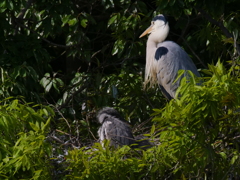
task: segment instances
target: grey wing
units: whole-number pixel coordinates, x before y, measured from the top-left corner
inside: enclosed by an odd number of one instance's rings
[[[173,99],[169,94],[164,88],[163,86],[159,84],[159,86],[163,95],[169,100]]]
[[[128,124],[117,119],[113,118],[114,119],[106,119],[104,123],[102,125],[101,129],[104,130],[105,136],[105,138],[110,140],[110,145],[115,147],[123,145],[130,145],[134,143],[135,142],[134,139],[131,128],[130,127]]]
[[[155,54],[155,60],[156,58],[158,64],[157,67],[157,74],[158,84],[162,86],[162,88],[161,87],[159,88],[164,89],[173,99],[175,97],[175,93],[179,85],[181,78],[175,83],[173,84],[177,76],[180,69],[184,70],[188,70],[192,71],[195,75],[200,77],[200,74],[199,74],[195,65],[192,61],[190,57],[188,55],[180,46],[175,43],[171,41],[166,41],[162,43],[159,43]]]

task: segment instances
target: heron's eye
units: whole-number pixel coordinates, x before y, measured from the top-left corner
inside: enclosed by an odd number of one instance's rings
[[[151,25],[154,25],[154,21],[151,21]]]

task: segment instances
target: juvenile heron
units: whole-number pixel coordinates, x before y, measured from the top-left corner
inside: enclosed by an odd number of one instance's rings
[[[101,125],[101,126],[98,131],[98,135],[101,143],[106,139],[110,141],[110,146],[117,147],[124,145],[128,145],[132,147],[132,148],[136,148],[147,149],[153,146],[144,136],[139,136],[135,138],[134,137],[132,133],[132,130],[130,126],[127,121],[123,119],[119,113],[119,112],[114,109],[109,107],[106,107],[99,111],[97,115],[97,119]]]
[[[164,15],[160,14],[153,18],[152,22],[150,27],[145,30],[140,36],[140,38],[146,35],[146,34],[150,34],[147,41],[146,56],[145,78],[144,82],[144,86],[149,83],[151,85],[158,84],[164,96],[168,99],[176,98],[175,95],[177,88],[179,87],[180,81],[183,76],[187,76],[187,72],[173,84],[177,76],[179,70],[189,70],[197,76],[200,77],[200,75],[195,65],[191,59],[185,51],[177,44],[171,41],[164,41],[169,33],[169,25]]]
[[[106,107],[99,111],[97,115],[97,120],[98,120],[100,124],[102,124],[98,131],[98,134],[101,142],[106,139],[109,140],[110,140],[110,146],[118,147],[119,146],[126,145],[130,145],[135,143],[134,136],[133,136],[131,128],[127,121],[122,118],[119,113],[115,109],[108,107]]]

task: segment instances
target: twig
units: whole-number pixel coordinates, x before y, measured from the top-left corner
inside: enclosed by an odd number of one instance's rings
[[[98,140],[94,135],[90,128],[89,123],[90,125],[88,118],[89,120],[89,116],[87,114],[86,118],[86,122],[87,120],[88,126],[87,127],[89,132],[92,136],[94,139],[95,140],[97,141]]]
[[[64,134],[70,136],[70,134],[57,129],[56,130],[56,131]]]
[[[188,28],[190,23],[189,16],[186,17],[188,17],[187,24],[186,23],[184,30],[183,28],[180,36],[178,40],[177,41],[179,44],[179,39],[182,39],[183,41],[183,38]]]
[[[67,98],[63,104],[57,108],[59,110],[67,106],[67,104],[71,101],[69,100],[73,99],[74,96],[82,91],[88,87],[89,83],[90,82],[85,82],[85,84],[81,86],[81,88],[71,94],[71,96]]]
[[[18,19],[23,19],[24,16],[27,10],[28,8],[29,10],[29,8],[33,2],[35,0],[28,0],[26,3],[26,7],[25,8],[21,10],[20,14],[18,15]]]
[[[152,117],[149,118],[149,119],[143,122],[136,127],[133,128],[133,132],[135,133],[136,132],[144,126],[154,118]]]
[[[40,36],[36,31],[31,30],[31,29],[24,25],[19,23],[20,22],[15,22],[19,25],[18,26],[28,30],[33,33],[40,37],[42,40],[54,46],[62,48],[69,48],[77,46],[78,44],[71,45],[67,46],[68,45],[63,45],[55,43],[52,42],[42,37],[41,38],[41,34]]]
[[[57,107],[56,109],[57,111],[65,121],[68,126],[70,133],[71,135],[71,127],[69,123],[65,117],[63,115]]]
[[[58,142],[62,144],[64,144],[64,142],[55,136],[48,136],[52,139],[53,139]]]
[[[184,43],[185,43],[192,53],[204,67],[204,68],[208,69],[208,68],[200,58],[194,51],[191,47],[187,42],[184,37],[180,36],[181,39],[183,39]],[[180,35],[178,35],[174,33],[173,34],[178,36]]]
[[[233,38],[234,40],[234,37],[223,24],[223,22],[221,21],[217,21],[210,16],[207,12],[200,8],[196,8],[196,10],[200,12],[211,24],[218,26],[228,39],[229,38]],[[234,45],[236,49],[239,56],[240,56],[240,48],[238,44],[237,43]]]
[[[42,37],[35,31],[34,31],[28,27],[21,23],[19,22],[23,22],[24,19],[23,18],[26,12],[32,4],[35,1],[33,0],[28,0],[28,2],[26,2],[26,7],[22,9],[20,13],[17,17],[18,18],[14,17],[14,21],[13,25],[14,25],[16,30],[15,31],[15,35],[17,30],[18,31],[19,31],[17,26],[21,27],[28,30],[33,33],[36,34],[44,41],[54,46],[62,48],[68,48],[76,46],[78,44],[67,46],[68,45],[63,45],[55,43],[52,42]]]
[[[52,42],[44,38],[42,38],[42,40],[54,46],[62,48],[68,48],[76,46],[77,44],[66,46],[68,45],[63,45],[55,43]],[[40,35],[39,34],[39,36],[40,36]]]

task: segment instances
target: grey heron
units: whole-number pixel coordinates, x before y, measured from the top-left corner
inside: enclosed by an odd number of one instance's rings
[[[97,113],[97,119],[101,126],[98,131],[98,135],[102,144],[105,139],[106,139],[110,141],[110,146],[117,147],[123,146],[124,145],[128,145],[132,147],[133,148],[149,149],[152,145],[147,139],[142,136],[137,136],[139,137],[134,138],[132,131],[132,130],[129,124],[126,120],[122,118],[118,111],[113,108],[110,107],[106,107],[102,109]]]
[[[179,87],[180,81],[183,76],[187,76],[187,72],[173,84],[177,76],[179,70],[189,70],[197,76],[200,77],[200,75],[195,65],[191,59],[188,55],[179,45],[172,41],[163,41],[167,38],[169,31],[169,25],[167,20],[164,15],[160,14],[153,18],[150,27],[145,30],[140,36],[140,38],[148,34],[150,34],[147,41],[146,56],[145,78],[144,82],[144,86],[149,83],[151,87],[155,84],[158,84],[164,96],[168,99],[176,98],[175,95],[177,88]]]
[[[110,146],[118,147],[119,146],[126,145],[130,145],[135,143],[134,136],[133,136],[131,128],[127,121],[122,118],[118,112],[114,109],[109,107],[106,107],[104,108],[98,112],[97,117],[98,120],[100,124],[102,124],[98,131],[98,134],[101,142],[102,142],[106,139],[110,140]]]

